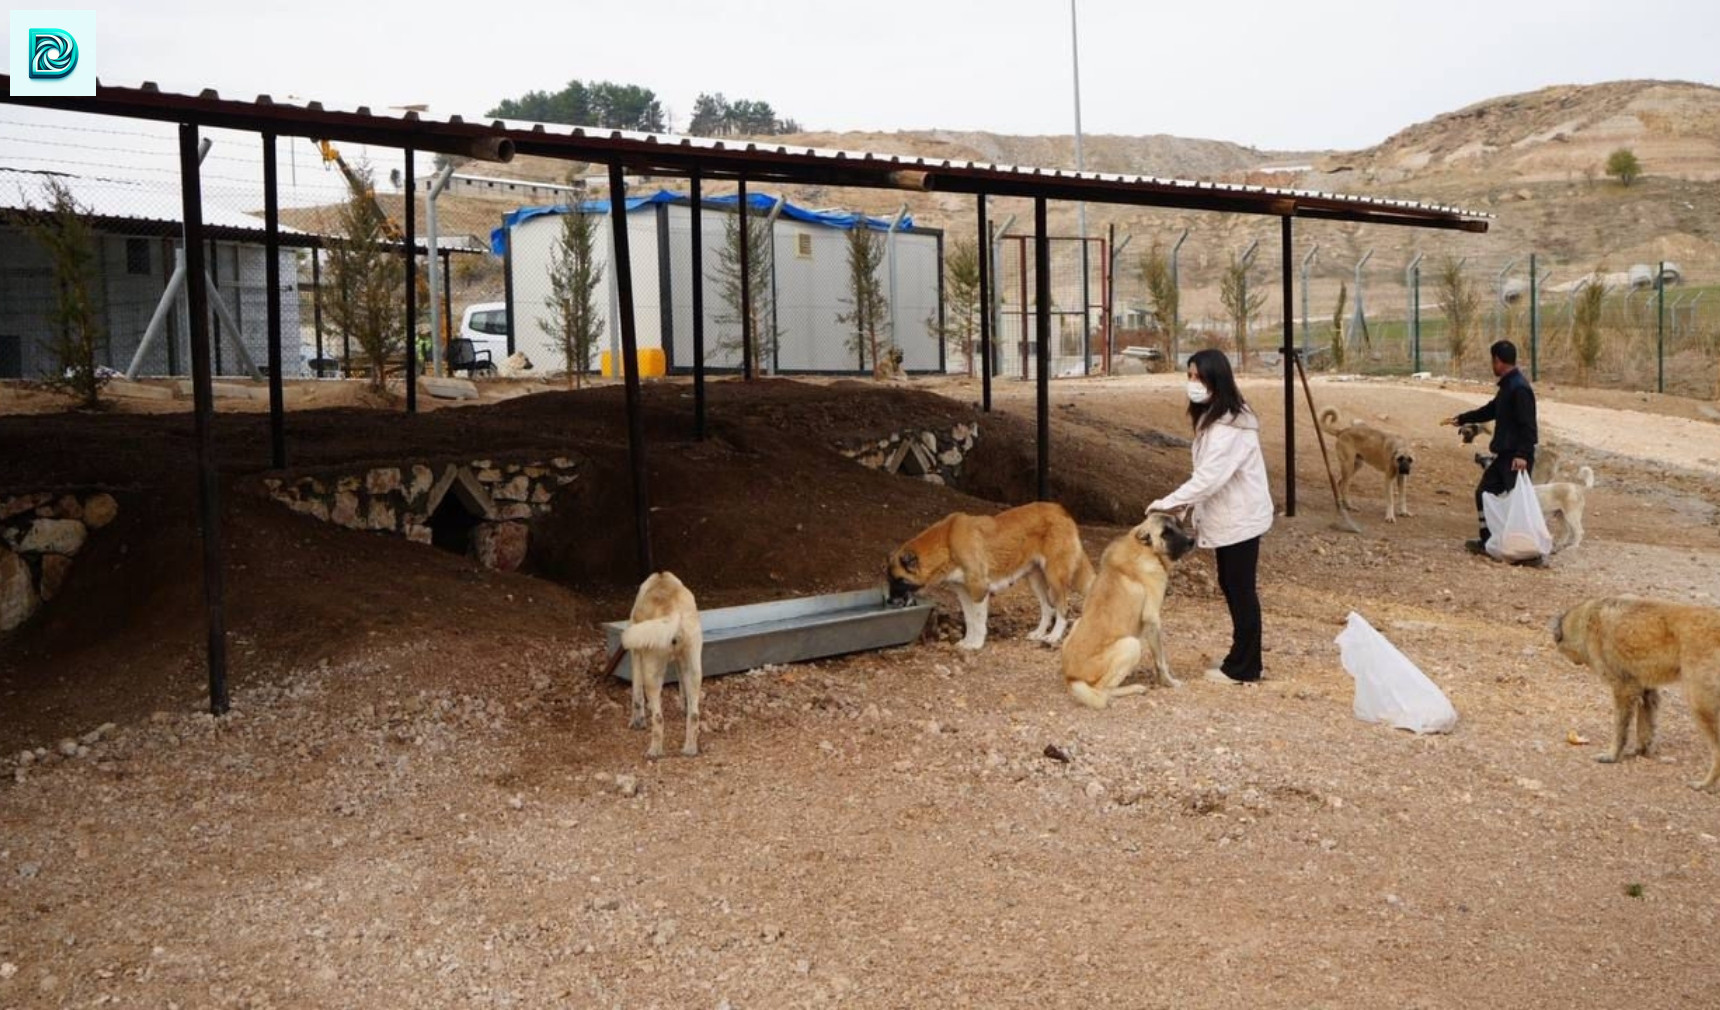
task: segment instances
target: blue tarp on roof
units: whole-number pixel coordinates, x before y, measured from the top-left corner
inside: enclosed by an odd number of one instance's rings
[[[848,213],[814,211],[799,207],[784,200],[780,217],[846,230],[862,226],[881,231],[888,231],[893,220]],[[538,216],[569,213],[573,208],[566,203],[546,206],[524,207],[504,215],[504,225],[491,232],[491,250],[499,256],[504,254],[505,231]],[[625,210],[630,213],[643,206],[659,204],[691,204],[688,195],[665,190],[650,195],[625,199]],[[760,193],[749,193],[748,210],[767,215],[776,205],[779,198]],[[738,205],[738,195],[706,197],[703,202],[707,207],[732,208]],[[610,200],[592,200],[582,202],[579,207],[583,212],[606,214],[610,213]],[[913,227],[912,216],[904,216],[901,230],[911,231]]]

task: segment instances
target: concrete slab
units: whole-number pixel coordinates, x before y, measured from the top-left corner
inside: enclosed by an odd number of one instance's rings
[[[438,399],[467,400],[478,399],[480,394],[477,385],[469,380],[455,378],[421,377],[418,382],[419,390]]]
[[[102,395],[125,399],[148,400],[173,400],[175,395],[174,389],[164,386],[143,383],[122,379],[112,379],[103,386]]]

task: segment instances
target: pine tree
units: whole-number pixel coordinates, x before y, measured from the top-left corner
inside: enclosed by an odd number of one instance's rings
[[[538,319],[539,327],[558,344],[570,384],[578,389],[589,369],[590,356],[604,330],[605,323],[595,303],[596,291],[600,277],[600,267],[596,256],[597,216],[576,206],[563,216],[562,232],[551,254],[550,280],[552,291],[543,301],[550,314],[549,319]]]
[[[338,236],[329,243],[327,264],[328,284],[335,294],[326,309],[332,328],[356,345],[370,370],[372,390],[379,392],[384,389],[387,360],[403,351],[406,334],[405,307],[406,272],[403,257],[387,240],[382,213],[369,193],[373,176],[369,166],[361,164],[354,171],[363,184],[352,192],[338,214]]]
[[[98,375],[98,360],[107,345],[95,296],[100,286],[97,272],[98,250],[96,238],[88,222],[88,210],[79,205],[68,188],[58,178],[48,178],[48,207],[40,210],[32,206],[29,231],[47,253],[51,264],[54,300],[47,316],[54,337],[45,346],[57,365],[54,373],[46,378],[47,384],[75,395],[84,408],[99,406],[99,393],[106,380]]]
[[[877,274],[884,259],[885,249],[884,237],[861,221],[848,232],[847,259],[849,270],[850,295],[842,301],[850,306],[850,311],[839,315],[838,322],[854,326],[847,346],[861,357],[861,368],[871,367],[877,375],[887,347],[893,345],[893,334],[888,331],[889,301]]]

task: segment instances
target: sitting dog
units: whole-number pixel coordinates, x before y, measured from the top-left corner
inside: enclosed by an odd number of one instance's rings
[[[621,642],[631,657],[632,713],[630,728],[644,728],[647,701],[649,706],[651,735],[647,758],[660,758],[663,753],[662,687],[670,660],[676,663],[686,721],[683,755],[697,756],[702,672],[702,630],[695,597],[674,574],[666,571],[650,575],[640,588]]]
[[[1153,512],[1141,523],[1108,545],[1102,556],[1096,579],[1084,604],[1082,616],[1075,622],[1061,651],[1061,669],[1069,691],[1078,702],[1097,709],[1105,708],[1114,697],[1145,692],[1145,684],[1121,684],[1139,665],[1144,650],[1151,652],[1158,681],[1168,687],[1180,685],[1172,675],[1163,644],[1160,612],[1173,565],[1195,547],[1195,541],[1170,514]]]
[[[1706,776],[1690,785],[1702,791],[1720,781],[1720,610],[1625,595],[1587,600],[1561,614],[1552,625],[1553,636],[1560,653],[1573,662],[1590,666],[1612,690],[1615,711],[1612,747],[1595,758],[1602,763],[1613,763],[1623,756],[1647,754],[1653,741],[1660,688],[1682,681],[1699,732],[1708,742],[1712,761]],[[1625,750],[1633,715],[1637,726],[1637,749]]]
[[[911,601],[915,591],[952,582],[963,612],[965,633],[959,647],[970,650],[982,649],[986,639],[990,597],[1027,576],[1041,606],[1040,622],[1028,638],[1055,646],[1067,630],[1065,611],[1071,592],[1087,592],[1095,573],[1080,541],[1077,525],[1060,504],[1040,502],[1017,507],[990,517],[953,513],[899,547],[888,559],[889,601],[900,606]]]
[[[1336,438],[1334,454],[1338,472],[1338,491],[1341,507],[1346,510],[1352,509],[1347,494],[1349,483],[1365,463],[1385,475],[1387,483],[1386,522],[1394,522],[1397,514],[1413,518],[1407,503],[1406,485],[1413,461],[1408,441],[1401,437],[1354,420],[1348,427],[1339,426],[1340,417],[1337,409],[1328,407],[1320,413],[1320,428]]]
[[[497,374],[502,377],[510,378],[523,376],[535,369],[529,357],[522,351],[517,351],[504,359],[497,369]]]

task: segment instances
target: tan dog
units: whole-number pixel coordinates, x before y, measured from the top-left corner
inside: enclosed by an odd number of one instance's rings
[[[663,753],[663,727],[661,693],[669,661],[676,663],[686,722],[683,755],[697,756],[698,748],[702,670],[702,630],[695,598],[676,576],[666,571],[652,574],[642,584],[630,616],[630,625],[622,632],[621,643],[631,656],[632,712],[630,728],[644,728],[648,702],[651,734],[647,758],[660,758]]]
[[[1562,462],[1562,455],[1558,445],[1548,442],[1537,444],[1534,471],[1534,478],[1551,481],[1557,473]],[[1479,435],[1492,433],[1492,426],[1484,422],[1459,424],[1457,429],[1463,444],[1471,444]],[[1485,467],[1492,462],[1494,456],[1478,453],[1474,456],[1477,464]]]
[[[1354,420],[1348,427],[1339,426],[1340,417],[1337,409],[1329,407],[1320,412],[1320,427],[1336,439],[1334,452],[1338,473],[1338,491],[1342,509],[1351,510],[1347,492],[1349,483],[1365,463],[1386,476],[1387,501],[1385,516],[1386,522],[1394,522],[1397,514],[1413,518],[1407,503],[1406,485],[1413,461],[1408,441],[1398,436]]]
[[[1592,667],[1612,689],[1615,709],[1613,746],[1595,759],[1607,764],[1634,753],[1646,755],[1653,741],[1660,688],[1682,681],[1699,730],[1710,746],[1711,764],[1706,777],[1691,784],[1694,789],[1707,789],[1720,780],[1720,610],[1628,596],[1589,599],[1562,614],[1553,625],[1554,640],[1560,652],[1571,661]],[[1633,715],[1637,726],[1637,749],[1626,751],[1626,742]]]
[[[1142,693],[1148,688],[1141,684],[1121,684],[1139,665],[1145,651],[1151,652],[1158,681],[1168,687],[1180,684],[1172,675],[1163,643],[1160,613],[1173,564],[1195,547],[1195,541],[1170,514],[1152,513],[1141,523],[1106,547],[1080,619],[1075,622],[1062,649],[1061,667],[1068,689],[1076,700],[1092,708],[1104,709],[1114,697]]]
[[[1585,466],[1578,469],[1578,482],[1557,482],[1534,485],[1541,510],[1548,519],[1556,514],[1563,518],[1566,536],[1555,540],[1554,552],[1576,547],[1581,544],[1584,534],[1583,516],[1586,504],[1586,491],[1594,487],[1594,476],[1591,467]]]
[[[959,647],[973,651],[983,647],[986,639],[990,597],[1027,576],[1041,607],[1040,622],[1028,638],[1055,646],[1066,632],[1066,609],[1071,592],[1086,592],[1095,574],[1081,544],[1077,525],[1061,505],[1042,502],[1022,506],[988,517],[953,512],[900,547],[888,558],[889,599],[898,605],[910,601],[916,591],[947,583],[953,584],[963,612],[965,633]]]

